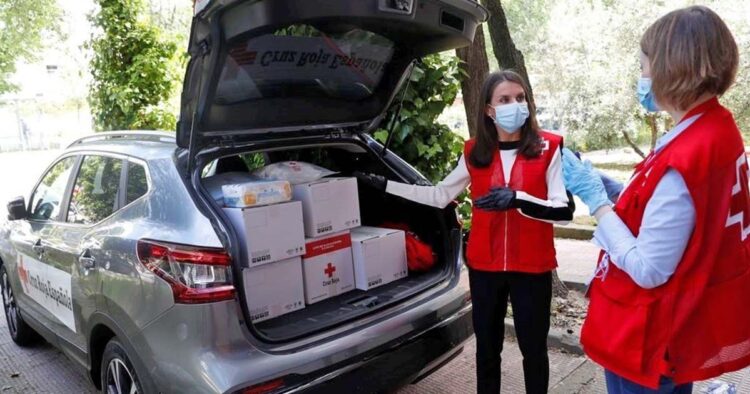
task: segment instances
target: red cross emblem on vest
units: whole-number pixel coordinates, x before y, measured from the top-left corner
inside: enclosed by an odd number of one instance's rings
[[[549,150],[550,146],[550,141],[546,139],[542,139],[541,144],[541,151],[543,152]]]
[[[324,273],[330,278],[332,278],[333,274],[336,270],[336,268],[332,263],[328,263],[326,269],[325,267]]]
[[[739,224],[741,240],[744,241],[750,233],[750,205],[750,192],[748,184],[750,169],[748,165],[746,155],[743,153],[736,162],[735,173],[736,171],[736,181],[732,188],[732,194],[729,213],[725,227],[729,227],[735,224]]]

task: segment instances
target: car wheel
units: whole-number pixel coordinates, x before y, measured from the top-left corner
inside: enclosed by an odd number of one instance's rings
[[[103,354],[101,366],[101,381],[102,393],[111,394],[132,394],[143,393],[142,387],[135,370],[121,343],[114,337],[106,346]]]
[[[13,341],[20,346],[28,346],[37,342],[39,338],[38,334],[23,320],[10,284],[9,277],[4,266],[0,266],[0,291],[2,294],[3,307],[9,332]]]

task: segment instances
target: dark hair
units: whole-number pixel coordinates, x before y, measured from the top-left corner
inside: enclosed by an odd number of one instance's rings
[[[666,104],[680,110],[685,110],[706,93],[721,95],[726,92],[735,80],[738,66],[738,49],[735,41],[727,26],[716,13],[704,6],[693,6],[670,12],[653,23],[645,32],[640,43],[641,50],[648,58],[653,83],[652,87],[657,103]]]
[[[482,86],[480,94],[480,105],[477,111],[477,129],[475,137],[476,141],[468,158],[471,164],[476,167],[486,167],[490,165],[498,146],[498,134],[493,119],[486,115],[486,107],[491,101],[494,90],[500,83],[507,81],[519,84],[523,89],[527,99],[530,97],[528,85],[520,75],[512,70],[503,70],[489,74]],[[528,102],[529,116],[520,129],[521,136],[518,153],[526,157],[532,158],[541,155],[541,145],[539,133],[540,129],[535,116],[536,109],[532,102]]]

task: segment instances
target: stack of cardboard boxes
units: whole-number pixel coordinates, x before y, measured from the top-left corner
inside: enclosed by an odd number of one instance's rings
[[[262,206],[249,206],[245,203],[260,200],[241,196],[225,200],[236,204],[224,209],[246,247],[248,259],[243,270],[245,289],[253,322],[259,322],[301,309],[309,305],[355,289],[368,290],[408,276],[404,231],[361,226],[357,182],[355,178],[325,178],[315,181],[291,186],[291,201]],[[231,184],[230,190],[243,189]],[[284,190],[284,185],[279,185],[277,190]],[[244,190],[256,190],[249,187]]]

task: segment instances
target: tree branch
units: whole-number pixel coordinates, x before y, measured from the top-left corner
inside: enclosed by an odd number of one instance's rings
[[[640,149],[631,139],[627,132],[623,129],[622,134],[629,146],[631,146],[634,150],[641,158],[645,158],[646,156]]]
[[[488,26],[494,53],[499,65],[501,69],[512,69],[519,73],[526,81],[529,86],[529,94],[526,100],[530,103],[534,103],[533,93],[530,80],[526,69],[523,55],[516,47],[513,41],[507,24],[507,20],[500,0],[482,0],[482,4],[488,8],[491,16],[488,22]]]

